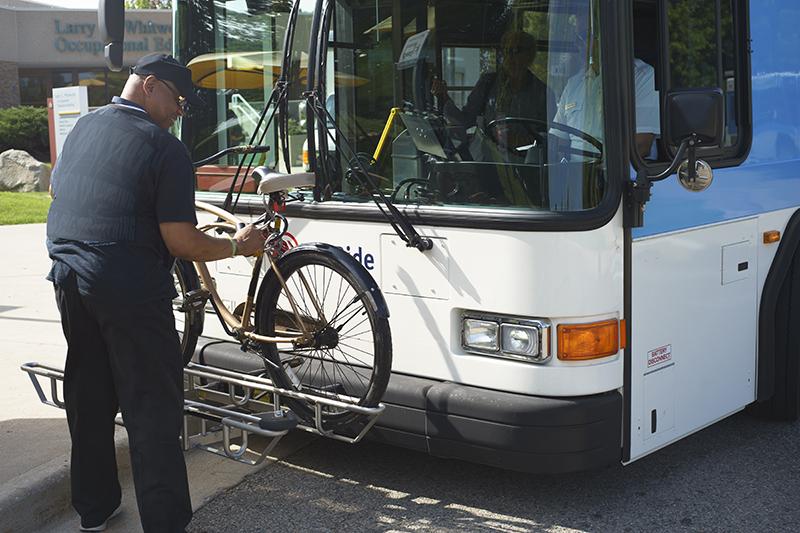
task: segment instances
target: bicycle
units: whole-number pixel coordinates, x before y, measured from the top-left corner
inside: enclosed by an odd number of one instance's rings
[[[283,174],[266,167],[257,167],[252,174],[259,184],[257,189],[264,199],[265,211],[253,223],[268,234],[264,250],[254,257],[246,299],[232,311],[224,305],[206,263],[177,260],[173,271],[178,294],[173,307],[181,321],[178,326],[184,360],[187,365],[194,353],[198,338],[202,334],[207,302],[211,305],[227,334],[236,339],[244,350],[259,356],[264,361],[266,374],[276,387],[365,407],[377,406],[389,382],[392,354],[387,305],[377,283],[360,263],[342,249],[325,243],[299,244],[288,231],[288,220],[282,213],[289,197],[288,190],[315,186],[314,173]],[[226,210],[198,200],[196,208],[215,217],[215,221],[197,226],[201,231],[232,234],[245,223]],[[321,412],[322,424],[327,431],[353,423],[361,415],[328,402]],[[289,397],[283,401],[295,414],[307,422],[315,423],[316,402]],[[267,151],[269,147],[245,146],[229,148],[194,164],[200,166],[230,153],[250,153]],[[263,264],[267,266],[264,278],[260,279]]]

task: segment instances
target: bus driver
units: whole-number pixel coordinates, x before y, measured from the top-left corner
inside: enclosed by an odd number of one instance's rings
[[[537,77],[530,70],[537,53],[536,39],[528,33],[521,31],[511,31],[504,34],[501,40],[502,55],[498,62],[499,71],[483,74],[469,95],[466,103],[460,110],[449,96],[447,83],[437,78],[433,80],[431,91],[439,100],[442,105],[444,116],[448,123],[466,128],[476,125],[482,130],[496,120],[512,117],[540,121],[542,131],[546,131],[546,125],[552,120],[555,109],[555,98],[553,92]],[[513,146],[519,143],[505,137],[514,133],[504,128],[502,124],[498,124],[496,133],[499,145]],[[485,159],[472,149],[472,154],[475,159]]]

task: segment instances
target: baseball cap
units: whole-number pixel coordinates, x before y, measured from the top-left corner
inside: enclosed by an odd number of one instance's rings
[[[172,82],[183,97],[192,105],[204,105],[204,102],[194,93],[191,77],[191,71],[179,63],[172,55],[155,53],[144,56],[137,61],[136,65],[131,68],[131,73],[143,76],[152,75],[161,80]]]

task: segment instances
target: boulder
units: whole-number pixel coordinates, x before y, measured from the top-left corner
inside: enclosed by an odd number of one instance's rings
[[[21,150],[10,149],[0,154],[0,191],[28,192],[37,191],[47,191],[50,183],[50,170],[49,166],[38,161],[26,152]]]

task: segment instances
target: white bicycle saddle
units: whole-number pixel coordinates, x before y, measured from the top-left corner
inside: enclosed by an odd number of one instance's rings
[[[314,173],[308,172],[289,174],[272,170],[268,167],[257,167],[252,174],[253,178],[259,182],[258,192],[264,195],[283,190],[298,188],[309,188],[315,185],[316,178]]]

